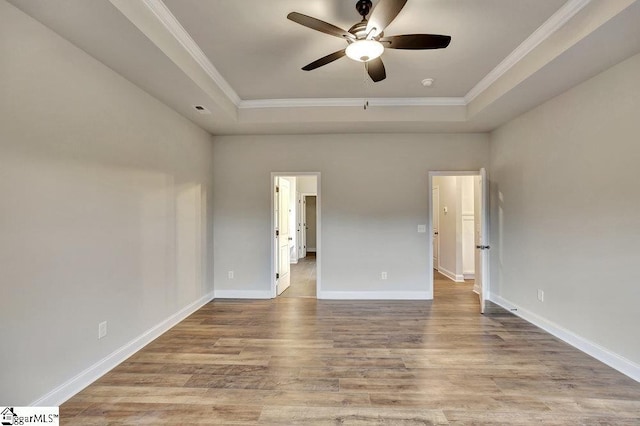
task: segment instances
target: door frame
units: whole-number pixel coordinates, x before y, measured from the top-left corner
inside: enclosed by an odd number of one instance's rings
[[[321,248],[322,244],[321,221],[321,172],[271,172],[269,189],[270,193],[270,224],[269,229],[270,253],[271,275],[270,279],[271,285],[271,298],[276,298],[276,273],[277,271],[275,263],[277,258],[276,245],[274,242],[276,230],[274,212],[275,214],[275,189],[277,177],[289,177],[316,176],[317,180],[317,201],[316,212],[317,210],[316,220],[316,299],[321,293],[321,261],[322,257]]]
[[[433,201],[432,197],[433,183],[433,178],[436,176],[481,176],[481,171],[480,170],[468,171],[428,171],[428,189],[427,193],[428,199],[428,222],[427,226],[429,250],[431,251],[433,246]],[[429,298],[433,300],[434,294],[434,286],[433,271],[434,267],[433,262],[433,252],[428,258],[428,269],[429,273],[427,279],[427,291],[430,296]],[[489,297],[489,257],[490,253],[487,251],[487,267],[485,275],[487,279],[483,284],[487,290],[486,294],[482,294],[486,301]],[[489,207],[487,204],[485,213],[487,226],[486,225],[487,239],[490,234],[489,225]],[[484,197],[488,197],[488,194],[483,194]]]

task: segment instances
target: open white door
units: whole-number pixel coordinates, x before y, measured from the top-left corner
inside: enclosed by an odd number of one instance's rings
[[[480,176],[476,178],[475,187],[475,201],[474,205],[475,215],[475,243],[476,247],[475,258],[475,282],[474,289],[479,295],[481,313],[485,312],[485,301],[488,294],[489,284],[489,241],[488,222],[489,218],[488,211],[488,183],[486,171],[484,168],[480,170]]]
[[[276,194],[277,198],[275,203],[277,210],[276,218],[277,222],[276,230],[277,248],[277,270],[276,287],[277,295],[279,295],[289,287],[290,283],[290,251],[289,246],[290,234],[289,236],[290,228],[289,222],[290,216],[290,184],[288,180],[281,178],[277,178]]]

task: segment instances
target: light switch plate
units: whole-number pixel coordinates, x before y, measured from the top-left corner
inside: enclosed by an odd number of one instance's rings
[[[426,225],[418,225],[417,228],[417,232],[420,233],[426,233],[426,227],[427,229]]]

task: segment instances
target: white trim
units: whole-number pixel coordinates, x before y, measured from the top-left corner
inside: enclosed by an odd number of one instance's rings
[[[241,98],[210,61],[198,45],[167,7],[161,0],[142,0],[143,4],[154,14],[163,25],[200,66],[204,72],[208,75],[226,96],[234,103],[236,107],[240,104]]]
[[[214,293],[210,292],[199,299],[191,303],[124,345],[94,364],[30,404],[30,406],[59,406],[111,370],[155,339],[173,327],[206,304],[214,298]]]
[[[464,280],[471,280],[475,279],[475,273],[463,273],[463,276]]]
[[[565,24],[581,10],[591,2],[591,0],[569,0],[556,12],[514,50],[479,82],[465,95],[464,99],[467,105],[471,102],[519,62],[523,59],[534,49],[548,38]]]
[[[287,108],[310,107],[356,107],[361,108],[363,103],[363,98],[305,98],[297,99],[269,99],[241,100],[237,106],[241,109],[266,108]],[[370,106],[396,107],[409,106],[466,106],[467,104],[464,98],[460,97],[425,97],[421,98],[375,98],[367,99]]]
[[[490,300],[510,312],[530,323],[542,329],[565,342],[635,380],[640,382],[640,365],[617,354],[565,328],[534,313],[516,305],[498,295],[491,294]]]
[[[272,299],[271,291],[259,290],[215,290],[214,294],[216,299]]]
[[[349,300],[430,300],[434,298],[431,293],[423,291],[324,291],[318,293],[318,299]]]
[[[455,282],[464,282],[464,277],[465,276],[456,274],[440,266],[438,268],[438,272]]]

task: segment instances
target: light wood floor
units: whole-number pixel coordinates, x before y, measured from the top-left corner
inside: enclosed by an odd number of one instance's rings
[[[290,275],[290,286],[279,297],[316,297],[316,258],[315,253],[307,253],[306,257],[298,260],[297,264],[291,264]]]
[[[400,425],[449,424],[560,425],[593,424],[640,425],[640,385],[535,327],[495,306],[485,315],[478,314],[478,302],[470,284],[455,284],[449,281],[436,280],[434,301],[327,301],[305,298],[281,298],[263,301],[213,301],[61,406],[61,424],[86,425],[101,424],[186,424],[356,425],[377,424]]]

